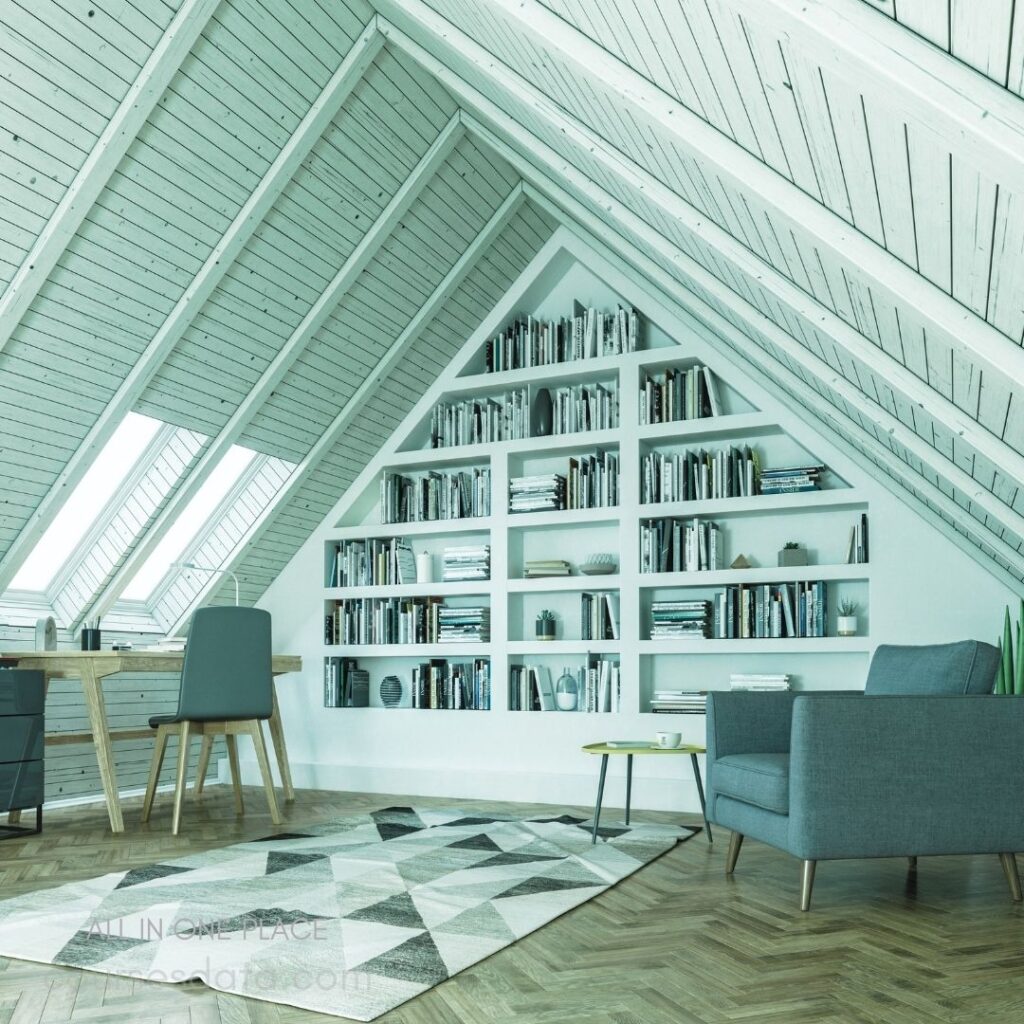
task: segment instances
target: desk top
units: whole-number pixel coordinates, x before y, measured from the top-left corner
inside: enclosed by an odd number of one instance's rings
[[[702,754],[706,752],[705,747],[693,745],[682,745],[677,747],[665,748],[653,746],[641,747],[612,747],[604,743],[593,743],[582,746],[583,751],[593,754],[610,755],[661,755],[684,754]]]
[[[151,672],[179,670],[184,658],[184,651],[151,651],[139,650],[117,651],[109,650],[91,651],[69,650],[43,651],[22,650],[24,651],[0,652],[0,659],[17,661],[19,667],[40,669],[56,673],[61,672],[72,673],[86,662],[105,675],[125,671]],[[275,654],[272,658],[272,670],[275,675],[301,671],[302,659],[297,655]]]

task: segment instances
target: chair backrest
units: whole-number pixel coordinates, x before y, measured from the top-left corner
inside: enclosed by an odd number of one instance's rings
[[[271,617],[266,610],[238,607],[210,607],[198,609],[193,615],[187,641],[180,690],[178,718],[196,721],[232,721],[269,718],[272,712]]]
[[[877,648],[871,662],[865,688],[867,695],[984,694],[992,692],[1000,652],[993,645],[973,640],[967,640],[946,644],[914,646],[882,645]]]

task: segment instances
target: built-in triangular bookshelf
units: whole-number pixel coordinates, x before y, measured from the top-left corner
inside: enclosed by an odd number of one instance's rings
[[[368,672],[370,706],[486,703],[483,670],[490,695],[488,714],[520,714],[520,704],[557,705],[558,677],[591,667],[606,676],[587,697],[609,714],[654,727],[684,723],[687,740],[700,741],[704,718],[653,714],[652,701],[659,690],[727,687],[730,672],[780,671],[799,676],[801,658],[868,653],[870,568],[858,548],[868,511],[866,500],[809,445],[749,399],[749,380],[687,325],[674,322],[636,280],[561,230],[552,238],[350,489],[338,525],[325,535],[323,586],[326,678],[349,658]],[[417,502],[451,503],[445,483],[458,473],[457,498],[472,516],[382,523],[382,508],[393,516]],[[838,636],[837,611],[843,600],[857,603],[856,634]],[[582,736],[594,736],[593,714],[574,714]],[[416,582],[417,558],[431,562],[432,582]],[[772,476],[781,469],[823,466],[821,474]],[[693,622],[696,603],[705,601],[706,635]],[[790,541],[800,546],[785,559],[811,563],[779,565],[780,553]],[[585,576],[580,570],[592,559],[606,574]],[[529,718],[564,723],[569,711]],[[559,351],[579,358],[547,363]],[[512,359],[516,369],[489,369]],[[434,474],[434,491],[419,481]]]

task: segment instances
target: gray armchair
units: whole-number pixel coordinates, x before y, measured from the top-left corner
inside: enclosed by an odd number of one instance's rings
[[[808,910],[817,860],[907,856],[915,868],[917,855],[999,853],[1014,900],[1022,899],[1014,852],[1024,848],[1024,700],[990,695],[999,655],[992,645],[968,641],[927,647],[879,646],[872,660],[864,692],[781,693],[724,692],[709,694],[707,718],[708,818],[732,832],[725,871],[732,874],[745,835],[787,851],[802,861],[801,910]]]

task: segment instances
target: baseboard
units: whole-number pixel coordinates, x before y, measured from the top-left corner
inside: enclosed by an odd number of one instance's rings
[[[418,770],[382,765],[329,765],[293,762],[291,768],[295,788],[432,797],[486,799],[591,807],[596,797],[598,759],[594,758],[593,773],[553,773],[505,771],[450,772],[426,769]],[[636,809],[660,810],[700,814],[699,792],[692,778],[676,779],[635,776],[633,781],[632,806]],[[610,808],[623,807],[625,789],[624,764],[610,768],[605,790],[604,805]],[[243,760],[241,766],[244,785],[260,785],[257,762]]]

